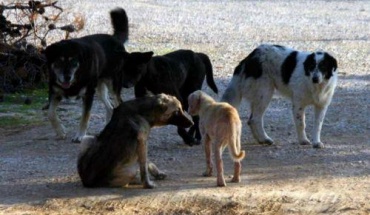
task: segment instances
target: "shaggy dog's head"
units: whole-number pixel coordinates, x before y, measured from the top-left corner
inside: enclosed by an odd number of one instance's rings
[[[157,103],[158,107],[157,111],[158,109],[159,114],[156,114],[158,117],[156,121],[155,126],[159,126],[163,125],[170,124],[182,127],[189,127],[193,125],[193,121],[192,121],[190,116],[183,110],[180,102],[176,97],[164,94],[160,94],[156,96]]]
[[[323,52],[316,52],[307,56],[306,60],[304,62],[305,75],[310,77],[310,78],[314,84],[320,84],[325,81],[328,81],[333,75],[336,72],[337,68],[337,63],[336,59],[327,53]]]

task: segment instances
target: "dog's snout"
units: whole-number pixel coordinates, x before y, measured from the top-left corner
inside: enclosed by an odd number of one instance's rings
[[[69,75],[65,75],[64,78],[65,83],[66,82],[70,82],[71,80],[71,76]]]
[[[315,83],[319,83],[319,77],[316,76],[312,78],[312,82]]]
[[[181,111],[177,111],[176,114],[175,114],[170,118],[168,123],[174,125],[186,128],[191,126],[195,123],[192,120],[190,115],[185,112]]]

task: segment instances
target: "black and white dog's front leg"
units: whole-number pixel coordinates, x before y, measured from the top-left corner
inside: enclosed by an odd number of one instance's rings
[[[50,122],[51,122],[52,126],[56,132],[57,136],[57,139],[64,139],[66,138],[66,134],[64,126],[61,124],[60,120],[57,115],[56,111],[57,107],[61,100],[62,99],[61,96],[59,96],[55,94],[54,94],[50,96],[49,97],[48,117]]]
[[[296,128],[298,139],[299,144],[304,145],[311,145],[311,143],[307,137],[306,135],[305,128],[306,127],[305,122],[305,106],[301,104],[301,103],[297,101],[293,101],[293,116]]]
[[[316,148],[324,148],[324,144],[322,143],[320,139],[322,126],[327,109],[327,106],[315,106],[314,109],[315,115],[315,119],[313,131],[313,147]]]
[[[91,113],[91,110],[93,102],[94,91],[92,92],[87,92],[83,97],[83,111],[82,116],[80,122],[79,130],[75,136],[72,140],[72,142],[76,143],[80,143],[83,138],[86,134],[87,129]]]

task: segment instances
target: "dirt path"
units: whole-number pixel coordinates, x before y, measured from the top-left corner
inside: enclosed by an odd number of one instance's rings
[[[190,48],[209,53],[214,65],[216,82],[222,95],[234,68],[259,42],[272,42],[307,50],[324,49],[334,54],[340,61],[340,78],[338,87],[323,126],[322,139],[327,148],[316,150],[310,147],[297,145],[289,102],[276,95],[265,117],[266,130],[275,141],[277,145],[268,147],[255,144],[246,122],[249,111],[246,104],[239,110],[243,123],[242,147],[248,154],[243,161],[242,182],[238,184],[229,183],[226,188],[216,188],[216,177],[205,178],[201,176],[205,166],[205,160],[202,146],[188,147],[182,143],[173,126],[153,130],[149,142],[149,158],[169,174],[165,181],[156,181],[157,189],[145,190],[138,186],[119,189],[87,189],[82,187],[76,171],[76,161],[79,145],[70,142],[80,115],[80,102],[71,101],[62,105],[61,117],[69,132],[67,140],[57,142],[45,115],[45,126],[7,129],[0,128],[0,214],[370,214],[370,48],[369,37],[370,27],[369,2],[359,1],[351,4],[340,1],[318,1],[313,5],[306,1],[280,1],[276,3],[269,1],[256,1],[225,3],[218,2],[142,1],[125,5],[126,1],[120,3],[97,4],[102,11],[91,15],[91,21],[94,17],[107,16],[107,11],[116,6],[123,6],[130,16],[132,35],[128,50],[154,50],[159,53],[178,48]],[[95,102],[89,132],[95,135],[104,125],[104,108],[100,102]],[[224,153],[224,162],[227,179],[232,173],[232,165],[228,153]],[[308,134],[312,129],[313,113],[311,108],[307,112]],[[179,13],[183,17],[181,29],[176,29],[170,19],[178,20]],[[132,98],[132,90],[125,90],[124,99]],[[101,22],[98,18],[94,24],[88,22],[86,28],[90,29]],[[202,22],[204,29],[194,30]],[[222,43],[217,37],[222,35],[226,38]],[[85,8],[93,8],[89,3]],[[222,10],[223,14],[213,12]],[[290,15],[285,11],[294,11]],[[229,30],[223,33],[221,29]],[[299,13],[303,14],[299,20]]]

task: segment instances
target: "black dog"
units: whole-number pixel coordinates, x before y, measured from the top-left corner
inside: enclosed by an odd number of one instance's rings
[[[156,185],[149,180],[148,171],[157,179],[163,179],[167,176],[162,172],[152,163],[147,163],[147,148],[146,143],[151,127],[171,124],[184,127],[188,127],[193,124],[190,117],[185,114],[180,103],[175,97],[163,94],[158,95],[148,96],[128,101],[122,103],[114,110],[112,118],[101,133],[97,137],[89,136],[84,137],[81,145],[83,147],[78,159],[78,171],[84,187],[116,187],[128,185],[135,177],[139,168],[141,178],[144,188],[152,188]]]
[[[61,41],[48,46],[44,52],[46,56],[49,69],[49,100],[48,115],[52,125],[56,132],[58,137],[65,139],[66,133],[56,114],[56,109],[62,98],[79,97],[83,97],[83,112],[78,132],[72,141],[79,142],[86,133],[87,128],[94,96],[96,89],[99,93],[99,97],[103,101],[107,111],[106,119],[108,122],[113,112],[113,107],[122,102],[120,95],[122,86],[125,82],[124,71],[124,65],[125,59],[130,59],[130,55],[125,50],[123,44],[128,38],[128,19],[125,11],[121,7],[110,12],[114,31],[114,35],[102,34],[96,34],[87,36],[80,38]],[[112,92],[115,102],[114,106],[110,101],[108,95],[108,90]]]
[[[145,64],[145,60],[141,60],[152,56],[153,52],[139,53],[132,53],[131,59],[127,60],[127,70],[124,72],[127,77],[127,84],[122,87],[130,87],[135,86],[135,96],[138,97],[144,96],[148,90],[155,94],[164,93],[176,96],[181,102],[184,109],[188,110],[188,104],[187,97],[193,92],[201,89],[205,78],[206,78],[208,84],[215,93],[219,93],[213,78],[213,74],[212,65],[208,56],[202,53],[196,53],[190,50],[178,50],[165,55],[152,57],[150,61]],[[197,117],[193,117],[194,125],[190,128],[188,134],[183,127],[178,127],[178,132],[186,144],[190,145],[199,144],[201,137],[198,124],[199,118]]]

